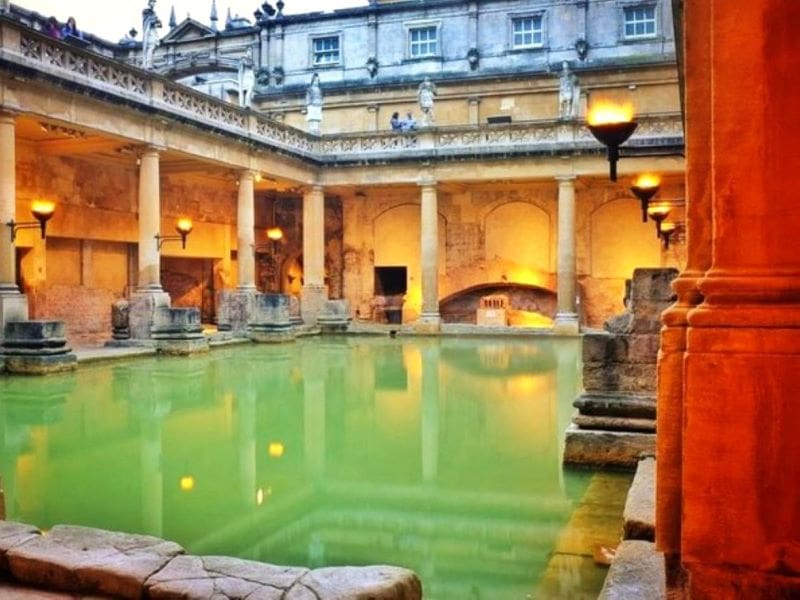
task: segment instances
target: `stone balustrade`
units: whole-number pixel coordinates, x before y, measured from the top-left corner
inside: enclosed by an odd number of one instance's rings
[[[543,120],[502,124],[437,127],[401,133],[392,131],[313,135],[272,120],[266,115],[233,105],[174,82],[158,74],[125,64],[94,52],[50,38],[7,17],[0,17],[0,66],[27,78],[33,72],[67,89],[77,89],[89,95],[140,108],[147,114],[157,113],[165,119],[188,123],[238,138],[243,143],[293,156],[322,165],[417,159],[449,159],[503,155],[548,154],[570,152],[600,152],[601,148],[580,120]],[[678,112],[639,116],[639,127],[622,152],[672,152],[683,147],[683,124]]]

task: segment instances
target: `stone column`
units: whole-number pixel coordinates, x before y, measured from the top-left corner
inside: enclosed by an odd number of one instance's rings
[[[236,290],[222,290],[217,298],[219,308],[217,318],[219,331],[231,331],[233,335],[239,337],[247,335],[248,327],[255,311],[255,298],[257,291],[255,283],[255,212],[254,185],[255,175],[253,171],[244,170],[240,172],[238,184],[237,229],[237,265],[238,285]]]
[[[687,268],[673,281],[672,286],[677,295],[677,302],[662,314],[663,327],[661,331],[658,367],[657,431],[656,542],[658,550],[665,553],[668,563],[675,563],[680,553],[681,524],[682,448],[685,373],[684,368],[689,312],[702,301],[698,285],[711,263],[711,238],[712,228],[710,171],[711,167],[711,131],[705,124],[711,122],[710,19],[710,5],[702,1],[694,10],[695,18],[684,23],[685,46],[692,59],[692,76],[685,79],[686,117],[686,152],[692,158],[686,166],[686,219],[691,225],[691,235],[687,236]],[[676,570],[668,569],[668,576]]]
[[[327,299],[327,291],[324,283],[325,271],[325,263],[324,190],[322,186],[313,186],[304,192],[303,203],[303,274],[304,282],[301,298],[301,313],[305,324],[315,324],[318,315],[324,303]]]
[[[561,334],[577,334],[579,330],[579,321],[576,308],[576,260],[575,237],[575,176],[570,176],[557,177],[558,183],[558,237],[557,311],[554,324],[554,332]]]
[[[15,141],[15,115],[5,112],[0,112],[0,304],[0,342],[2,342],[5,323],[14,320],[27,320],[28,316],[27,297],[20,293],[16,281],[16,254],[15,245],[11,238],[10,230],[5,224],[15,219],[16,214]]]
[[[169,306],[170,302],[169,296],[163,291],[160,281],[160,253],[155,235],[160,234],[160,189],[159,150],[153,147],[146,147],[140,154],[140,165],[138,198],[139,222],[137,291],[131,297],[129,318],[131,339],[150,339],[154,313],[157,307]]]
[[[422,308],[420,318],[416,327],[432,331],[439,331],[441,323],[438,296],[438,203],[436,181],[426,180],[420,183],[421,196],[421,280]]]
[[[468,105],[469,125],[480,125],[480,107],[481,99],[477,97],[469,97],[468,100]]]
[[[800,71],[796,31],[786,24],[800,22],[800,5],[794,0],[768,0],[738,4],[735,12],[722,0],[698,0],[683,4],[689,35],[694,24],[708,23],[709,52],[705,56],[687,36],[685,71],[687,86],[687,114],[703,96],[704,76],[709,83],[710,120],[688,124],[709,140],[708,154],[687,155],[689,190],[697,177],[710,178],[712,227],[706,230],[695,215],[689,216],[688,235],[711,235],[711,266],[698,285],[704,302],[688,313],[687,349],[684,361],[684,390],[681,460],[681,557],[689,573],[686,598],[800,598],[800,519],[797,506],[800,494],[800,439],[797,434],[800,415],[800,255],[797,249],[800,215],[797,206],[797,174],[800,170],[800,155],[796,147],[800,132],[796,103],[800,93],[800,79],[786,75]],[[710,168],[701,172],[697,161],[709,160]],[[710,72],[694,69],[699,62],[710,66]]]
[[[240,172],[238,191],[237,231],[238,247],[237,257],[238,265],[238,290],[242,292],[255,292],[256,288],[255,283],[255,219],[254,196],[254,173],[248,170]]]
[[[142,292],[160,292],[162,288],[160,281],[160,254],[155,236],[160,233],[160,186],[159,153],[156,148],[147,148],[141,153],[140,160],[138,199],[139,221],[138,258],[139,265],[137,291]]]

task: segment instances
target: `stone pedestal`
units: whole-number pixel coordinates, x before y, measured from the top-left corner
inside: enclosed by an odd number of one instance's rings
[[[24,321],[28,319],[28,307],[27,296],[20,293],[0,293],[0,343],[4,338],[4,330],[7,323],[14,321]]]
[[[583,339],[583,381],[584,391],[573,404],[578,410],[567,432],[564,463],[634,468],[640,456],[655,454],[656,406],[656,365],[659,347],[660,315],[675,299],[670,283],[678,275],[675,269],[637,269],[633,276],[628,310],[605,323],[607,331],[586,333]]]
[[[130,339],[130,303],[126,300],[119,300],[112,305],[112,339],[118,341]]]
[[[316,324],[318,316],[327,300],[327,288],[323,285],[308,284],[303,287],[300,303],[302,319],[306,325],[312,325]]]
[[[248,337],[248,325],[253,315],[257,292],[237,290],[233,291],[227,290],[219,293],[217,306],[218,306],[217,324],[219,331],[230,331],[235,337]]]
[[[248,329],[250,339],[258,343],[280,343],[294,340],[295,336],[289,317],[289,296],[281,294],[258,294],[255,299],[253,316]]]
[[[176,355],[185,355],[208,352],[209,343],[203,334],[199,308],[181,308],[159,307],[154,312],[154,319],[151,331],[152,338],[156,343],[157,350],[162,353]]]
[[[129,319],[130,337],[135,340],[140,340],[151,339],[151,331],[154,321],[154,315],[157,309],[162,308],[169,308],[170,304],[170,299],[168,293],[163,292],[137,292],[131,296],[129,310]]]
[[[418,319],[413,325],[413,330],[418,333],[440,333],[442,321],[440,315],[437,313],[427,314],[423,312]]]
[[[318,316],[317,323],[323,333],[334,333],[346,331],[352,319],[350,312],[349,303],[345,300],[329,300],[325,302],[322,310]]]
[[[6,324],[4,330],[4,339],[0,351],[5,357],[5,368],[9,373],[33,375],[42,375],[72,370],[77,367],[77,358],[66,343],[64,321],[44,321],[32,320],[30,321],[13,321]]]
[[[300,299],[293,295],[289,295],[289,320],[293,327],[298,327],[303,325],[303,319],[301,313],[301,306]]]

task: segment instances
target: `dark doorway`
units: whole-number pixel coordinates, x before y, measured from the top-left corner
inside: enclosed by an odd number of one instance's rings
[[[403,266],[389,266],[385,267],[375,267],[375,296],[381,296],[405,295],[407,289],[407,268]]]
[[[398,324],[402,322],[402,308],[407,287],[407,268],[403,266],[389,266],[385,267],[375,267],[375,319],[379,322]]]

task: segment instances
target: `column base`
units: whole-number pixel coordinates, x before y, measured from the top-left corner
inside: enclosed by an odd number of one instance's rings
[[[217,324],[219,331],[230,331],[236,337],[248,337],[248,325],[253,316],[257,289],[251,289],[228,290],[218,293],[218,303]]]
[[[309,284],[304,286],[301,293],[301,314],[303,321],[306,325],[315,325],[317,321],[318,316],[322,310],[327,299],[327,290],[326,286],[322,285]]]
[[[557,313],[554,320],[553,328],[553,332],[558,335],[578,335],[580,332],[580,325],[578,315],[575,313]]]
[[[170,306],[170,295],[162,290],[158,291],[148,291],[139,290],[132,295],[129,304],[129,326],[131,339],[152,339],[152,334],[151,329],[154,322],[154,316],[156,309]]]
[[[418,319],[412,326],[414,332],[419,333],[440,333],[442,321],[439,313],[429,313],[423,312]]]
[[[23,321],[28,320],[29,313],[27,296],[16,291],[7,293],[3,290],[0,294],[0,343],[2,343],[4,336],[5,324],[11,321]]]

